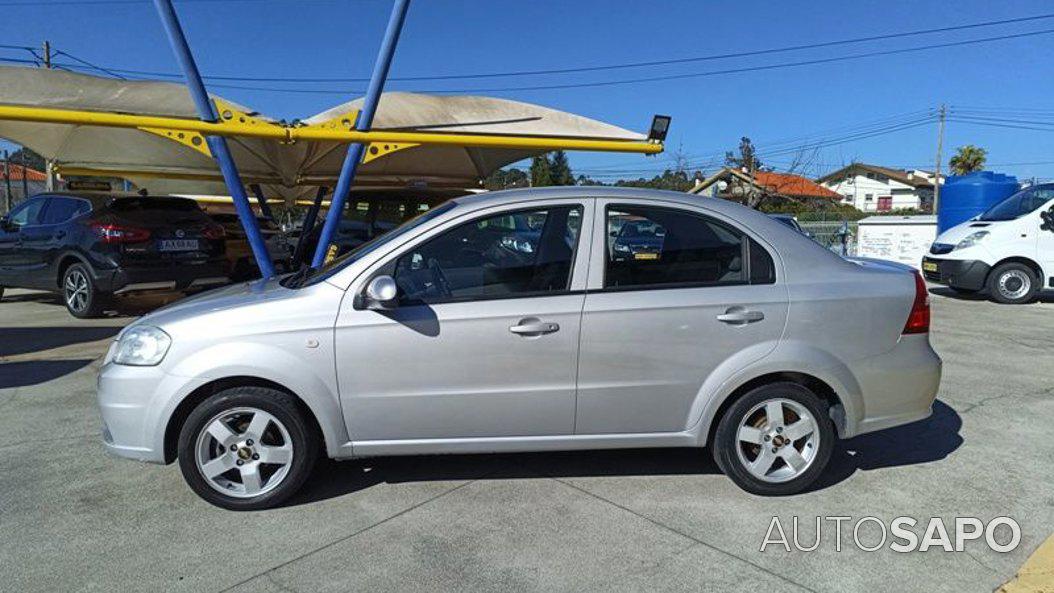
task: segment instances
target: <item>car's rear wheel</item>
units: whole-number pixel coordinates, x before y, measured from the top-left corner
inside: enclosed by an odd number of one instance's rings
[[[987,285],[989,294],[993,300],[1006,304],[1022,304],[1032,302],[1040,288],[1039,280],[1035,273],[1029,266],[1016,262],[1009,262],[998,266],[989,274]]]
[[[299,490],[310,474],[318,455],[318,436],[299,408],[294,398],[287,393],[263,387],[238,387],[223,391],[202,403],[192,411],[181,429],[178,444],[178,460],[184,479],[197,494],[210,503],[229,510],[255,510],[273,507],[283,502]]]
[[[87,266],[81,263],[74,263],[65,269],[61,283],[64,304],[72,315],[79,318],[88,318],[100,316],[110,301],[110,295],[101,292],[96,285],[91,272]]]
[[[803,385],[781,381],[755,388],[738,399],[728,408],[720,420],[713,444],[715,460],[720,468],[739,486],[749,492],[761,495],[787,495],[800,492],[813,483],[824,471],[833,450],[835,437],[826,402]]]

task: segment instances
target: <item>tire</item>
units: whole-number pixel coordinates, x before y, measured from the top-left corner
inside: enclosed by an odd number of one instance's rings
[[[1,286],[0,287],[0,300],[2,300],[4,295],[5,287]]]
[[[1009,262],[998,266],[990,272],[987,282],[988,294],[994,301],[1005,304],[1023,304],[1031,302],[1036,296],[1040,289],[1040,282],[1034,271],[1029,266],[1016,262]]]
[[[99,317],[110,303],[112,295],[101,292],[96,285],[91,271],[85,264],[77,262],[69,266],[64,270],[62,278],[59,284],[65,306],[72,316],[79,318]]]
[[[240,511],[265,509],[279,505],[299,490],[310,475],[319,454],[319,435],[301,411],[294,397],[284,392],[262,387],[235,387],[221,392],[199,404],[189,415],[180,432],[177,452],[180,469],[187,484],[204,500],[223,509]]]
[[[828,404],[807,388],[795,383],[782,382],[760,386],[743,395],[728,408],[720,420],[713,442],[713,455],[717,464],[733,482],[748,492],[766,496],[795,494],[806,489],[821,475],[828,463],[834,447],[836,435],[828,415]],[[777,410],[770,408],[777,405],[780,419],[772,421]]]

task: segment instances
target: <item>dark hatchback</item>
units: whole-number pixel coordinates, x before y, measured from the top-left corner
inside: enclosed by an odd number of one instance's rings
[[[61,293],[69,312],[77,317],[95,317],[109,305],[114,295],[149,290],[187,292],[228,282],[224,229],[211,220],[193,200],[169,197],[121,197],[93,194],[51,193],[38,195],[22,202],[0,220],[0,297],[4,287],[43,289]]]

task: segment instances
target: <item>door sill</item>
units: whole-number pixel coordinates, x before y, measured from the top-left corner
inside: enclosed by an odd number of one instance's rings
[[[692,447],[700,445],[697,435],[689,432],[543,436],[486,437],[456,438],[352,441],[349,447],[342,447],[338,455],[352,457],[442,454],[492,453],[631,448]]]

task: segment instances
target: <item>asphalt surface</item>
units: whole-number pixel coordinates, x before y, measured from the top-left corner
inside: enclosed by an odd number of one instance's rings
[[[1018,308],[935,295],[932,341],[946,363],[941,391],[931,419],[840,444],[824,482],[808,493],[784,499],[745,495],[715,469],[706,453],[690,450],[648,450],[543,454],[395,458],[320,464],[306,490],[285,508],[253,513],[229,513],[202,502],[184,484],[177,467],[148,465],[109,457],[101,447],[93,384],[100,359],[113,335],[134,316],[82,322],[69,316],[51,296],[11,290],[0,303],[0,590],[7,591],[545,591],[679,590],[684,591],[991,591],[1006,581],[1054,529],[1054,436],[1054,300]],[[759,551],[774,515],[787,527],[798,516],[803,546],[812,542],[816,517],[915,517],[923,526],[930,518],[972,516],[986,520],[1006,514],[1019,521],[1023,538],[1015,551],[1001,554],[973,544],[964,552],[861,552],[843,532],[841,553],[835,550],[833,523],[824,523],[820,547],[814,552],[787,552],[777,545]],[[872,546],[880,535],[865,524],[860,536]]]

